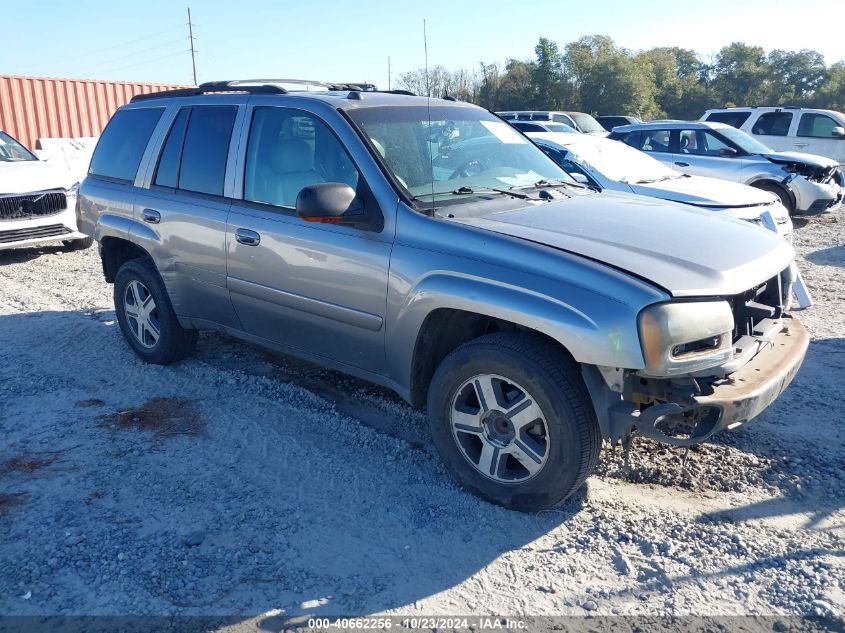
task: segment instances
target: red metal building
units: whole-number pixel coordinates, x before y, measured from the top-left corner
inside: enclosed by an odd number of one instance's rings
[[[38,138],[85,137],[98,136],[116,109],[130,100],[133,95],[181,87],[173,85],[114,81],[86,80],[0,75],[0,129],[16,138],[31,149],[41,149],[36,147]]]

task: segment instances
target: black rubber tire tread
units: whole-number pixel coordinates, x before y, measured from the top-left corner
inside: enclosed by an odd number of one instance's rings
[[[172,306],[165,286],[152,262],[145,257],[126,261],[119,269],[115,278],[114,289],[115,310],[120,328],[126,340],[135,353],[143,360],[153,364],[168,365],[190,356],[195,349],[198,337],[197,330],[183,328],[179,323]],[[139,280],[152,294],[157,306],[161,330],[159,340],[153,349],[144,348],[135,338],[129,328],[123,309],[123,293],[129,282],[134,279]]]
[[[789,193],[781,185],[770,182],[762,182],[758,184],[755,183],[753,186],[761,190],[772,193],[778,197],[781,202],[786,208],[790,216],[792,216],[796,214],[795,206]]]
[[[542,337],[528,333],[497,333],[479,337],[460,346],[447,355],[435,372],[428,393],[428,417],[433,440],[447,468],[465,488],[490,501],[514,510],[536,512],[556,505],[580,489],[598,461],[602,444],[600,430],[588,391],[582,379],[579,365],[562,349]],[[552,464],[552,454],[539,474],[525,482],[514,484],[499,483],[484,477],[467,462],[454,441],[448,417],[454,392],[463,381],[479,371],[472,369],[472,364],[486,364],[511,367],[511,375],[498,371],[490,371],[513,379],[527,388],[526,382],[541,386],[541,393],[531,392],[535,400],[544,400],[547,406],[542,406],[548,426],[555,424],[569,425],[568,431],[578,445],[570,455],[572,463]],[[549,413],[549,408],[564,414],[553,417]]]
[[[81,250],[85,250],[91,247],[94,241],[93,237],[90,236],[85,238],[72,240],[67,240],[63,241],[63,245],[70,250],[76,251]]]

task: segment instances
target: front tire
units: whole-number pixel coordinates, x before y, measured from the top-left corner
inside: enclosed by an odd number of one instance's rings
[[[114,286],[114,297],[115,309],[120,329],[133,351],[146,362],[165,365],[184,359],[194,351],[198,336],[197,330],[182,328],[177,319],[165,287],[153,264],[147,259],[134,259],[122,264],[116,276]]]
[[[601,445],[601,436],[592,405],[577,364],[564,351],[533,335],[503,333],[484,336],[460,346],[445,358],[433,376],[428,395],[428,415],[433,441],[445,465],[461,485],[483,498],[511,509],[532,512],[548,508],[562,501],[578,490],[597,462]]]
[[[790,216],[796,215],[796,210],[795,205],[788,191],[781,186],[780,185],[768,182],[753,185],[761,190],[769,192],[777,196],[779,200],[787,210]]]

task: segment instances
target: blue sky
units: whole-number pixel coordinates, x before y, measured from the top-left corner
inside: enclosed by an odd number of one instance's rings
[[[511,1],[432,0],[416,3],[359,0],[279,1],[261,0],[190,0],[196,33],[198,81],[235,78],[292,77],[338,81],[368,81],[387,88],[387,59],[390,55],[394,76],[424,65],[422,27],[424,18],[428,26],[429,65],[474,67],[479,62],[531,57],[538,37],[546,36],[562,45],[585,34],[608,34],[622,45],[635,50],[665,45],[685,46],[710,56],[732,40],[760,45],[767,50],[811,48],[824,54],[829,64],[845,57],[845,40],[841,33],[843,2],[836,0],[625,0],[551,0]],[[99,1],[3,0],[4,42],[0,56],[0,74],[191,83],[186,5],[166,0],[143,0],[139,2]]]

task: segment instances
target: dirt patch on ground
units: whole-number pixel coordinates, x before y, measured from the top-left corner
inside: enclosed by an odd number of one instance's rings
[[[6,493],[0,492],[0,515],[5,513],[15,506],[20,505],[25,499],[28,496],[27,493]]]
[[[48,466],[58,459],[59,454],[34,454],[32,455],[20,455],[0,462],[0,476],[5,476],[20,473],[31,474],[38,470]]]
[[[157,397],[150,400],[138,407],[102,415],[98,418],[108,424],[127,429],[137,429],[153,433],[158,436],[197,435],[202,431],[204,424],[202,417],[196,407],[194,401],[186,399]]]
[[[88,399],[77,401],[75,404],[76,407],[87,408],[103,407],[106,404],[103,400],[95,398],[93,399]]]

